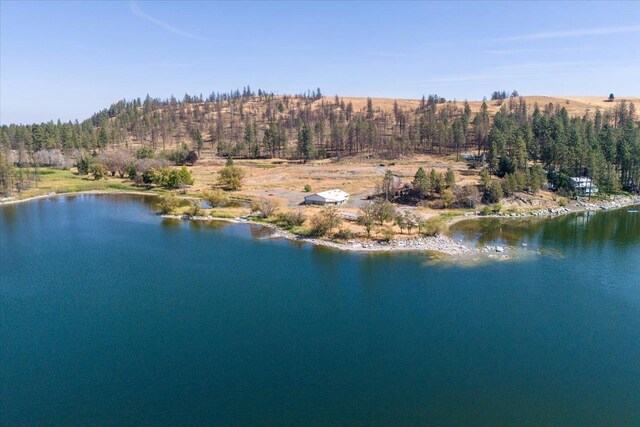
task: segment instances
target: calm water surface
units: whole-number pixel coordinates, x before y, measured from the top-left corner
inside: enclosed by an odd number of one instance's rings
[[[513,425],[640,426],[640,215],[621,211],[572,216],[531,224],[484,221],[458,224],[452,232],[482,245],[498,243],[544,249],[544,253],[514,261],[485,263],[470,267],[430,263],[423,254],[370,255],[344,253],[283,241],[261,239],[263,229],[247,225],[187,223],[159,219],[145,199],[120,196],[75,196],[0,207],[0,424],[5,425],[359,425]]]

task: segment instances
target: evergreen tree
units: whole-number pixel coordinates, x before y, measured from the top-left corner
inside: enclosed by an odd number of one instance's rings
[[[421,166],[417,171],[414,177],[413,184],[413,188],[417,193],[419,198],[423,198],[430,194],[431,188],[431,183],[429,177]]]
[[[305,122],[298,132],[298,150],[302,158],[305,163],[312,158],[313,154],[313,138],[311,130],[308,124]]]

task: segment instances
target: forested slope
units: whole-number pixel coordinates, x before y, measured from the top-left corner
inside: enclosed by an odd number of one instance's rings
[[[323,97],[319,90],[293,96],[279,96],[260,90],[256,93],[247,87],[242,91],[212,94],[206,97],[185,95],[183,99],[140,99],[119,101],[82,122],[1,126],[0,131],[0,147],[14,164],[40,163],[53,151],[73,161],[83,153],[94,154],[115,149],[128,150],[145,146],[157,152],[181,149],[193,150],[200,157],[216,156],[242,158],[275,157],[305,161],[318,158],[366,155],[378,158],[392,158],[420,153],[451,155],[470,153],[484,156],[492,173],[502,175],[538,164],[548,171],[570,176],[591,176],[605,190],[637,190],[640,184],[640,131],[634,103],[622,100],[609,103],[610,108],[575,108],[576,100],[559,103],[530,103],[525,97],[514,96],[483,102],[451,102],[434,95],[418,100],[382,100]]]

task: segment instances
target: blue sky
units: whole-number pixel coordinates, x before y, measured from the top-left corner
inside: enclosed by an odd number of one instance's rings
[[[525,95],[640,95],[640,2],[548,2],[392,2],[277,2],[273,3],[161,2],[0,2],[0,122],[4,124],[76,119],[80,120],[122,98],[183,96],[185,92],[201,94],[250,86],[280,93],[296,93],[319,87],[327,95],[415,98],[434,92],[449,99],[481,99],[495,90],[516,90]]]

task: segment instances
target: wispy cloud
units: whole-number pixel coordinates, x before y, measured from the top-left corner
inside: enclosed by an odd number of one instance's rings
[[[141,10],[136,1],[132,0],[129,4],[131,12],[135,15],[167,30],[183,37],[194,39],[207,41],[208,39],[200,36],[183,31],[173,26],[150,15]]]
[[[555,76],[569,69],[574,69],[585,64],[577,62],[543,62],[541,63],[530,63],[514,64],[488,68],[486,70],[472,74],[463,74],[439,77],[428,79],[423,83],[428,84],[442,84],[451,85],[468,83],[480,81],[501,81],[513,79],[536,78],[548,75],[552,71]]]
[[[520,79],[547,79],[551,77],[556,78],[567,76],[578,76],[601,75],[605,73],[610,76],[628,75],[640,72],[640,67],[635,65],[606,66],[590,64],[579,62],[557,62],[553,63],[542,63],[516,64],[499,67],[493,67],[474,74],[462,74],[430,78],[422,82],[425,85],[459,86],[476,82],[507,82]]]
[[[510,55],[514,54],[535,53],[565,52],[577,52],[592,51],[595,49],[591,47],[581,46],[576,47],[558,48],[530,48],[498,49],[491,49],[482,51],[485,54]]]
[[[576,37],[605,35],[625,33],[640,33],[640,25],[636,25],[632,26],[607,27],[586,29],[580,29],[532,33],[492,39],[495,41],[507,42],[514,41],[526,41],[563,38]]]

